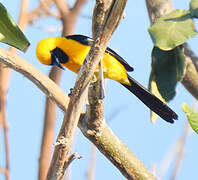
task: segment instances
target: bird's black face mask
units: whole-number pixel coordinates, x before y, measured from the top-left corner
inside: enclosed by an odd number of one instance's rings
[[[55,65],[64,70],[64,67],[59,63],[64,63],[68,62],[68,57],[60,48],[56,47],[54,50],[50,51],[51,55],[52,61],[51,65]]]

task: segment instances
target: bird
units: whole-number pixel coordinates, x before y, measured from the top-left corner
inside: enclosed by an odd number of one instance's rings
[[[39,41],[36,48],[36,54],[37,58],[42,64],[47,65],[53,65],[57,66],[62,69],[65,67],[74,72],[78,73],[80,68],[88,53],[93,43],[93,39],[83,35],[77,34],[75,35],[71,35],[59,37],[50,37]],[[107,47],[103,55],[102,62],[103,74],[104,78],[108,78],[114,80],[118,82],[136,96],[140,100],[149,108],[154,112],[160,116],[161,118],[170,123],[174,123],[174,120],[178,120],[178,115],[169,107],[163,102],[150,92],[143,86],[133,78],[127,73],[133,71],[133,67],[132,67],[119,55],[114,51],[108,47]]]

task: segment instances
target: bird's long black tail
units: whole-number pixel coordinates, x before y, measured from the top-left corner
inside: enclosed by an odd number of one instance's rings
[[[177,114],[164,103],[162,101],[152,94],[145,88],[134,79],[128,75],[128,78],[131,83],[131,86],[125,85],[127,84],[121,84],[125,87],[136,96],[148,107],[162,118],[166,121],[172,123],[178,118]]]

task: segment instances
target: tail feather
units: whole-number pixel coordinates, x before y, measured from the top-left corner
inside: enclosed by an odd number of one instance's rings
[[[148,107],[162,118],[166,121],[170,123],[174,123],[174,120],[178,119],[178,115],[170,108],[164,103],[162,101],[152,94],[145,88],[135,80],[131,77],[128,74],[128,78],[131,83],[131,86],[125,84],[121,84],[125,87],[136,96]]]

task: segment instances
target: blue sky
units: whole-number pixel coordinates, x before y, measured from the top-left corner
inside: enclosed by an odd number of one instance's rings
[[[186,118],[180,107],[184,102],[190,105],[196,100],[187,92],[183,86],[179,83],[177,87],[177,94],[174,100],[169,103],[170,107],[175,110],[179,116],[179,120],[172,125],[160,119],[154,125],[150,123],[149,119],[150,115],[149,109],[118,83],[107,79],[106,83],[105,116],[109,121],[109,125],[117,136],[127,145],[148,168],[153,164],[158,167],[165,156],[170,150],[172,146],[180,136],[186,123]],[[40,142],[42,133],[44,110],[45,96],[35,85],[20,74],[12,71],[11,83],[8,94],[7,115],[9,126],[9,133],[11,164],[11,176],[13,180],[18,179],[25,179],[32,180],[37,179],[38,161],[40,149]],[[129,74],[147,88],[150,71],[150,56],[153,45],[147,30],[150,25],[144,1],[131,1],[129,0],[125,11],[126,17],[121,23],[114,34],[110,42],[109,46],[117,52],[130,64],[134,67],[134,72]],[[46,28],[60,28],[61,24],[52,18],[48,18],[38,22],[33,26],[29,26],[25,33],[31,44],[26,54],[20,52],[19,54],[28,61],[44,73],[48,74],[50,67],[44,66],[36,59],[35,52],[36,45],[38,41],[44,38],[52,36],[60,36],[60,32],[54,33],[43,31],[41,27]],[[86,173],[89,163],[90,142],[78,130],[76,136],[75,142],[73,150],[84,157],[79,160],[75,160],[72,164],[72,168],[71,173],[72,179],[86,179]],[[197,154],[197,136],[193,131],[188,138],[183,165],[178,176],[178,180],[195,179],[198,159]],[[103,179],[111,179],[118,180],[125,179],[115,167],[99,152],[97,151],[96,180]],[[64,70],[60,87],[67,93],[74,84],[76,75],[68,70]],[[75,33],[91,36],[91,19],[81,17],[78,21]],[[16,21],[19,13],[20,1],[3,0],[1,1],[5,6]],[[174,8],[187,9],[189,1],[173,0]],[[83,10],[81,14],[91,16],[93,7],[95,1],[90,1]],[[57,109],[57,114],[56,133],[58,133],[63,117],[63,113]],[[190,39],[190,44],[194,51],[197,52],[197,38]],[[163,179],[168,179],[172,171],[171,165]],[[36,7],[36,2],[31,1],[30,9]],[[0,153],[3,154],[2,145],[3,138],[1,133],[1,145]],[[119,109],[121,109],[117,115],[112,118],[112,114]],[[0,160],[0,167],[3,163],[4,159],[1,155]],[[6,47],[2,43],[0,47]]]

